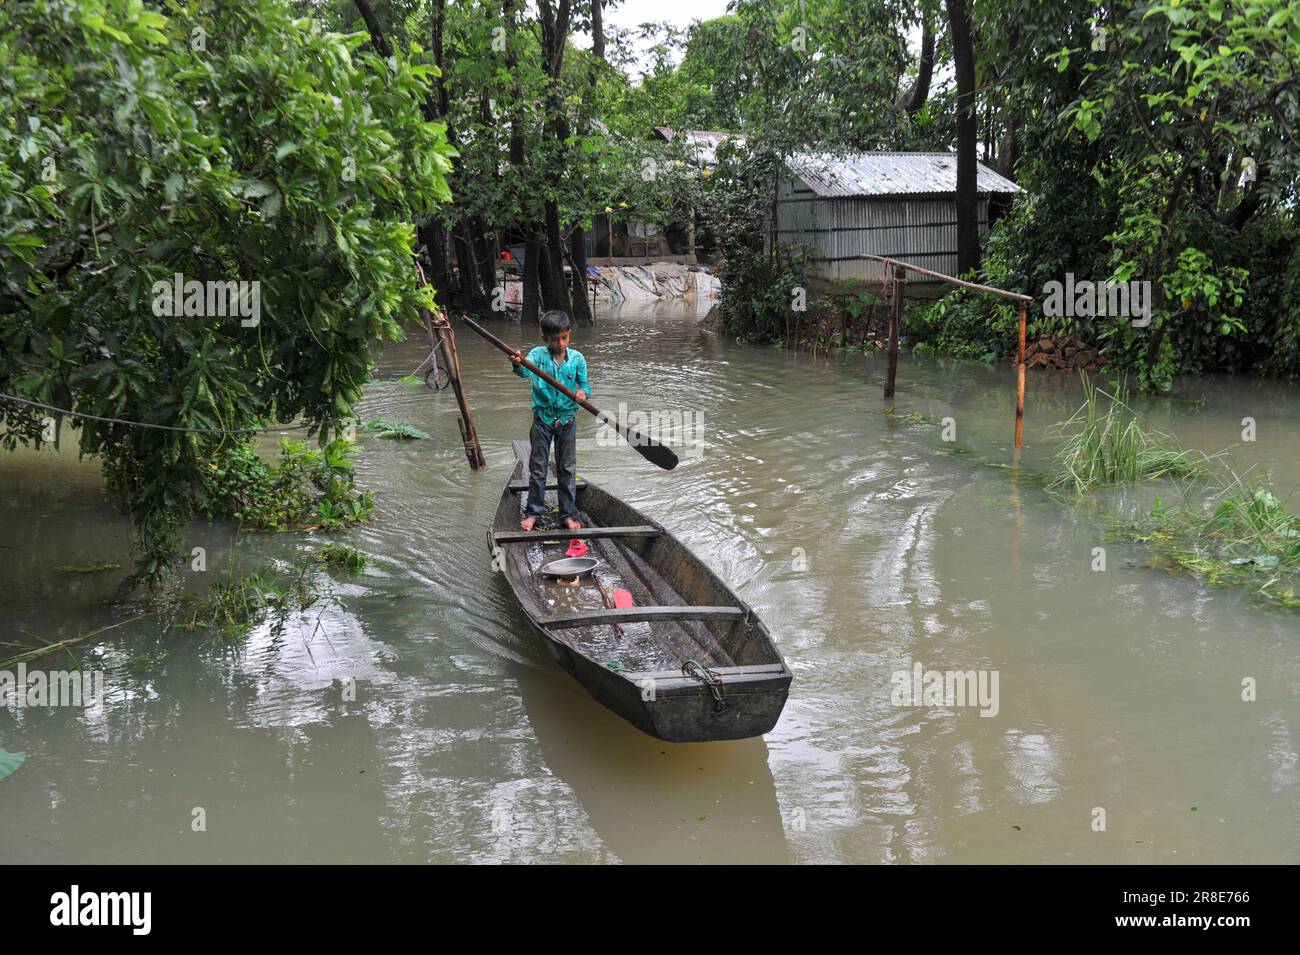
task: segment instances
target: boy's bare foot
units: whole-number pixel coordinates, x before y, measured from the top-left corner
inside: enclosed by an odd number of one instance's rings
[[[537,520],[537,516],[531,515],[522,520],[520,524],[521,529],[526,532],[530,532],[533,530]]]
[[[581,523],[572,517],[566,517],[562,522],[564,528],[571,530],[576,530],[582,527]]]

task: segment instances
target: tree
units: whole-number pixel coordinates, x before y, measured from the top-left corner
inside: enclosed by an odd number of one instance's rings
[[[957,92],[956,138],[957,142],[956,206],[957,226],[957,271],[962,275],[979,267],[979,237],[976,146],[977,136],[974,53],[968,9],[964,0],[946,0],[953,51]]]
[[[401,336],[404,320],[432,302],[410,268],[415,236],[410,213],[427,214],[448,198],[449,147],[442,127],[420,116],[432,71],[399,53],[385,63],[363,50],[367,36],[334,34],[293,16],[284,0],[168,7],[166,15],[135,0],[22,0],[6,4],[0,46],[0,181],[0,391],[53,407],[155,427],[78,418],[80,451],[98,457],[135,520],[143,576],[156,581],[173,565],[177,529],[204,504],[213,458],[260,424],[301,419],[324,440],[340,431],[371,372],[373,343]],[[6,444],[43,442],[43,415],[64,424],[61,413],[0,401]],[[233,288],[249,306],[231,314]],[[171,299],[179,275],[184,302]]]

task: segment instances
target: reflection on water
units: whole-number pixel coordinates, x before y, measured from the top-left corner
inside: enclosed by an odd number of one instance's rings
[[[346,537],[375,559],[362,576],[336,578],[335,597],[278,635],[262,630],[237,648],[193,635],[156,636],[151,620],[118,627],[80,657],[108,674],[103,711],[0,711],[0,747],[28,752],[28,763],[0,785],[0,856],[7,861],[687,861],[1003,862],[1300,861],[1297,620],[1260,611],[1239,594],[1147,569],[1142,548],[1105,538],[1105,517],[1089,505],[1065,507],[996,463],[1009,463],[1014,410],[1011,369],[943,359],[902,359],[896,416],[884,415],[876,357],[814,356],[735,345],[698,330],[688,314],[668,303],[606,315],[574,338],[589,360],[597,404],[702,415],[705,452],[666,475],[624,449],[599,447],[593,420],[582,421],[580,470],[655,516],[705,559],[765,618],[796,676],[779,726],[763,740],[673,746],[646,737],[597,705],[537,647],[485,555],[484,533],[529,418],[527,390],[496,352],[462,334],[462,366],[490,467],[475,475],[464,466],[451,394],[407,389],[396,381],[424,358],[419,339],[389,351],[360,411],[426,428],[433,440],[404,443],[361,437],[360,479],[378,494],[378,519]],[[127,523],[108,508],[95,467],[66,453],[0,456],[0,640],[57,640],[126,618],[106,603],[118,576],[67,574],[58,565],[127,557]],[[1184,383],[1181,398],[1145,402],[1151,423],[1206,451],[1229,447],[1239,465],[1267,465],[1285,491],[1300,485],[1299,390],[1282,383],[1206,378]],[[1000,708],[991,719],[972,707],[893,706],[890,675],[917,662],[936,670],[999,671]],[[198,590],[236,561],[297,560],[319,540],[248,534],[232,545],[228,529],[197,525],[186,544],[208,549],[210,576],[191,575]],[[1032,472],[1050,459],[1044,429],[1078,404],[1078,383],[1066,376],[1029,374],[1024,467]],[[529,345],[532,333],[496,322],[506,340]],[[1256,418],[1258,442],[1240,444],[1242,417]],[[1121,506],[1149,506],[1149,492],[1116,496]],[[1107,572],[1090,570],[1095,546],[1108,548]],[[1258,681],[1258,703],[1241,701],[1243,678]],[[957,442],[940,440],[942,418],[954,419]],[[1107,831],[1092,831],[1096,808],[1105,808]]]

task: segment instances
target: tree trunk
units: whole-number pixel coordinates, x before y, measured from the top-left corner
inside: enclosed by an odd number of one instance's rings
[[[377,18],[375,16],[367,0],[354,0],[354,4],[366,25],[374,46],[378,54],[385,59],[393,55],[393,50],[391,44],[383,34]]]
[[[957,118],[956,122],[957,160],[956,193],[958,274],[962,275],[979,266],[979,239],[976,148],[978,132],[977,127],[974,60],[969,15],[965,0],[946,0],[953,46],[957,94]]]
[[[1014,182],[1019,158],[1018,129],[1018,123],[1009,120],[1007,125],[1003,130],[999,140],[998,153],[998,171],[1000,175]]]
[[[570,0],[559,0],[558,6],[553,6],[552,0],[538,0],[543,65],[549,80],[545,99],[546,125],[553,138],[556,160],[563,163],[564,143],[568,133],[560,87],[564,55],[570,24]],[[563,259],[564,237],[560,227],[558,201],[549,198],[544,204],[544,221],[546,252],[542,284],[542,294],[547,309],[566,308],[569,303],[565,284]]]
[[[588,296],[586,244],[586,233],[578,222],[570,232],[571,266],[573,270],[571,278],[571,313],[575,321],[581,320],[592,321],[593,317]],[[585,134],[590,132],[589,114],[591,99],[597,83],[597,61],[604,58],[604,42],[602,16],[602,0],[591,0],[592,61],[588,73],[588,84],[583,93],[581,110],[579,116],[579,131]]]
[[[470,259],[464,239],[459,233],[453,232],[451,237],[452,255],[452,262],[455,271],[456,293],[460,302],[467,305],[472,299],[471,282],[472,271],[466,267]]]
[[[542,292],[545,304],[548,309],[567,309],[569,305],[564,273],[564,236],[561,229],[559,218],[558,203],[552,199],[545,202],[545,232],[547,277],[542,286]]]
[[[522,275],[523,286],[522,291],[522,321],[529,324],[539,324],[539,285],[541,245],[534,239],[528,239],[526,243],[524,265]]]
[[[922,109],[927,100],[931,82],[935,57],[935,39],[929,14],[923,14],[923,30],[920,55],[917,74],[910,88],[900,101],[900,105],[905,109],[909,116],[913,116]]]
[[[481,287],[485,296],[483,306],[489,310],[496,285],[496,248],[495,233],[487,227],[479,217],[475,217],[472,221],[474,239],[473,245],[478,283]]]
[[[571,267],[571,314],[575,322],[579,320],[589,322],[593,320],[588,294],[585,230],[576,226],[570,233]]]

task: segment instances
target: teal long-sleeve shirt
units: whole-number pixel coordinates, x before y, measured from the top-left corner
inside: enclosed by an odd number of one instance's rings
[[[573,391],[581,390],[590,395],[591,390],[588,380],[585,357],[578,350],[571,347],[566,350],[563,362],[557,362],[547,346],[541,345],[535,347],[525,356],[529,362],[556,379]],[[576,403],[521,365],[513,369],[520,377],[532,379],[532,411],[547,424],[565,423],[573,417],[579,407]]]

